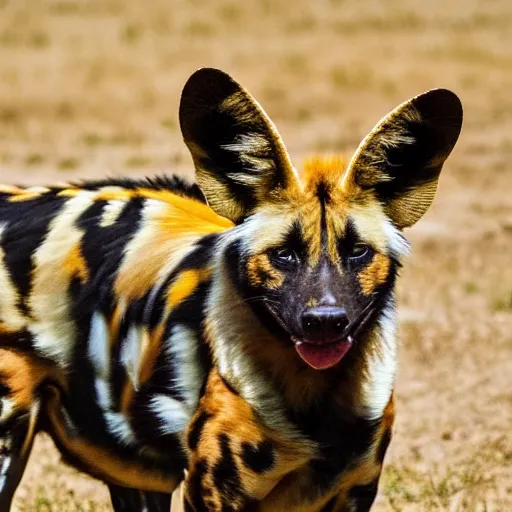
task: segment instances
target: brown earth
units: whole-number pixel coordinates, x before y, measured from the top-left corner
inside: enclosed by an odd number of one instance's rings
[[[177,126],[177,107],[181,88],[192,71],[201,66],[217,66],[233,74],[254,93],[278,125],[296,163],[314,152],[351,152],[380,116],[402,101],[432,87],[449,87],[459,94],[465,106],[465,124],[459,144],[445,167],[434,207],[409,234],[414,249],[400,281],[402,347],[398,383],[398,419],[376,510],[512,511],[512,505],[512,237],[512,73],[512,4],[507,0],[482,1],[330,0],[226,0],[203,2],[183,0],[0,0],[0,181],[42,183],[80,177],[167,172],[190,172],[191,163]],[[14,506],[17,511],[110,511],[105,486],[62,465],[48,437],[40,436]]]

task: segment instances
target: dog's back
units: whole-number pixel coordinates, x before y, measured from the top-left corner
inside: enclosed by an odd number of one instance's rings
[[[198,285],[209,278],[208,261],[211,251],[201,240],[232,225],[208,209],[198,188],[175,177],[141,181],[117,180],[49,188],[0,187],[0,434],[4,432],[0,485],[8,485],[10,489],[0,489],[2,511],[22,473],[34,435],[40,426],[47,427],[64,456],[77,466],[103,479],[124,486],[153,489],[170,492],[181,479],[186,462],[177,434],[185,428],[198,398],[206,363],[198,357],[184,383],[179,377],[154,370],[168,355],[161,345],[171,329],[170,312],[197,290]],[[198,350],[192,340],[183,340],[181,349],[191,354]],[[161,419],[170,408],[174,408],[174,425]],[[181,389],[187,389],[189,403],[177,399]],[[175,350],[176,359],[181,357],[180,350]]]

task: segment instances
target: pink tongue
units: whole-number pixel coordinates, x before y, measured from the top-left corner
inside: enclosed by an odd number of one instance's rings
[[[327,369],[338,363],[348,351],[353,343],[344,340],[336,343],[320,345],[306,342],[296,343],[295,348],[302,359],[313,368],[319,370]]]

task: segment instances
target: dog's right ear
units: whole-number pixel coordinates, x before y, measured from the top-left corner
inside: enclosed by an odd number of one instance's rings
[[[195,72],[186,83],[182,94],[179,115],[182,134],[194,160],[197,182],[203,191],[210,206],[217,213],[237,223],[251,214],[257,206],[266,202],[283,201],[284,192],[292,190],[299,186],[296,174],[284,145],[275,127],[261,107],[250,94],[228,75],[218,69],[204,68]]]
[[[398,228],[402,229],[413,225],[428,209],[434,198],[440,173],[444,163],[454,147],[460,134],[463,117],[462,105],[458,97],[452,92],[445,89],[434,89],[411,99],[396,108],[382,119],[362,142],[351,161],[343,179],[343,184],[346,188],[354,185],[363,190],[373,190],[376,197],[382,204],[387,214]]]

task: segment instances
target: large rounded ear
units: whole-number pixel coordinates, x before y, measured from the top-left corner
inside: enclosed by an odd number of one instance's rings
[[[376,197],[383,205],[387,214],[398,228],[404,228],[413,225],[428,209],[434,198],[440,173],[445,160],[451,152],[459,136],[463,116],[461,102],[455,94],[445,89],[435,89],[413,98],[399,106],[381,120],[362,142],[352,159],[343,178],[343,186],[366,190],[372,189]]]
[[[286,149],[275,127],[261,107],[250,94],[229,76],[220,70],[204,68],[195,72],[188,80],[182,93],[179,115],[182,134],[194,160],[197,181],[204,193],[210,206],[219,214],[237,222],[252,212],[260,204],[281,199],[286,190],[298,186],[297,178]]]

